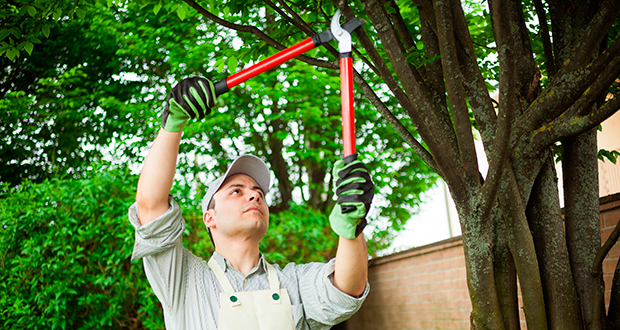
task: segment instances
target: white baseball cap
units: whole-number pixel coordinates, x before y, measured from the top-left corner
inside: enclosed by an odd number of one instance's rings
[[[208,207],[214,195],[219,189],[226,179],[236,174],[244,174],[249,176],[256,181],[256,182],[266,195],[271,183],[269,170],[264,162],[256,156],[250,155],[241,155],[234,160],[228,168],[225,174],[207,185],[208,187],[202,202],[202,208],[203,214],[208,211]]]

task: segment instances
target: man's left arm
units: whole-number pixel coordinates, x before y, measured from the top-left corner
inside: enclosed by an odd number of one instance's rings
[[[338,201],[330,215],[330,223],[332,228],[340,237],[336,257],[333,281],[334,286],[348,295],[356,297],[362,295],[366,288],[368,273],[368,255],[366,243],[362,231],[366,224],[366,216],[369,210],[374,193],[374,186],[365,165],[357,159],[356,153],[334,163],[333,175],[335,183],[335,193]]]
[[[336,255],[335,266],[333,281],[334,286],[343,292],[351,296],[356,297],[360,296],[364,293],[366,286],[368,274],[368,255],[366,242],[362,233],[358,237],[351,239],[340,237]]]

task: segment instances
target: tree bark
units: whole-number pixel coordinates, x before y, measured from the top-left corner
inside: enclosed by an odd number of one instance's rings
[[[613,278],[610,301],[607,318],[607,330],[620,330],[620,262],[617,262]]]
[[[601,329],[604,325],[604,287],[602,275],[595,276],[591,271],[596,256],[601,243],[599,198],[596,129],[591,130],[573,138],[564,141],[563,159],[562,161],[564,184],[566,234],[572,272],[581,305],[584,329]]]
[[[553,158],[550,152],[546,152],[546,159],[533,187],[527,207],[526,212],[529,224],[533,235],[541,272],[546,310],[549,323],[549,329],[568,330],[578,330],[582,329],[581,315],[577,293],[574,284],[569,262],[562,217],[560,209],[556,175]]]
[[[512,254],[511,254],[508,241],[508,232],[505,221],[496,206],[493,211],[492,216],[493,250],[493,264],[495,283],[497,290],[504,326],[506,330],[520,330],[519,309],[517,294],[517,275]]]
[[[525,213],[525,206],[521,195],[512,169],[504,170],[503,183],[499,193],[500,206],[505,218],[508,235],[508,239],[510,250],[513,256],[518,276],[522,294],[524,312],[526,316],[527,326],[529,330],[544,330],[548,329],[548,325],[545,310],[544,294],[542,288],[542,282],[535,247]]]
[[[493,260],[492,241],[491,233],[489,229],[490,223],[489,219],[481,219],[475,208],[468,208],[467,205],[456,202],[456,205],[461,224],[466,267],[468,288],[472,305],[472,310],[470,318],[471,329],[475,330],[480,329],[491,329],[504,330],[504,323],[502,319],[502,312],[495,283]],[[459,199],[453,197],[456,201]]]

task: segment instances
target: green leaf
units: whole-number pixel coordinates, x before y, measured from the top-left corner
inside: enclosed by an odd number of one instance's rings
[[[8,50],[6,54],[9,59],[9,60],[13,60],[14,58],[19,56],[19,50],[16,49],[16,48],[12,48]]]
[[[55,20],[59,20],[62,14],[62,10],[61,8],[57,8],[59,9],[55,11],[53,15]]]
[[[50,33],[50,29],[49,26],[46,25],[42,27],[42,32],[46,38],[49,38]]]
[[[11,34],[11,31],[9,30],[4,30],[0,31],[0,41],[4,40],[5,38]]]
[[[389,14],[395,14],[396,12],[396,10],[392,7],[391,6],[386,4],[385,7],[386,12]]]
[[[603,149],[598,150],[598,159],[604,162],[605,158],[612,162],[612,163],[616,165],[617,159],[620,155],[620,152],[619,152],[615,150],[611,150],[611,151]]]
[[[80,8],[77,8],[76,11],[77,14],[80,19],[84,19],[86,14],[86,11]]]
[[[236,57],[229,57],[228,62],[228,69],[231,74],[236,72],[235,71],[237,70],[237,61]]]
[[[181,19],[179,20],[184,20],[186,16],[186,8],[185,10],[184,6],[179,6],[176,11],[178,16]]]
[[[32,6],[27,6],[27,10],[30,15],[30,16],[35,17],[37,12],[36,8],[35,8]]]
[[[25,43],[24,48],[28,53],[30,55],[32,55],[32,53],[34,46],[32,42],[29,41]]]
[[[18,29],[17,29],[13,31],[13,34],[16,39],[19,39],[21,36],[21,31]]]
[[[162,5],[161,1],[156,4],[155,5],[153,10],[154,14],[157,14],[160,10],[162,6]]]

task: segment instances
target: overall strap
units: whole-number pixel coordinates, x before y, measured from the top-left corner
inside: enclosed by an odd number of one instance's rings
[[[230,304],[234,307],[240,305],[241,303],[236,296],[233,288],[230,282],[222,269],[215,259],[211,257],[208,263],[208,265],[211,269],[222,287],[225,295],[228,299]]]
[[[268,278],[270,286],[270,290],[272,293],[272,304],[281,304],[280,287],[275,268],[272,265],[265,261],[266,269],[267,267]]]

